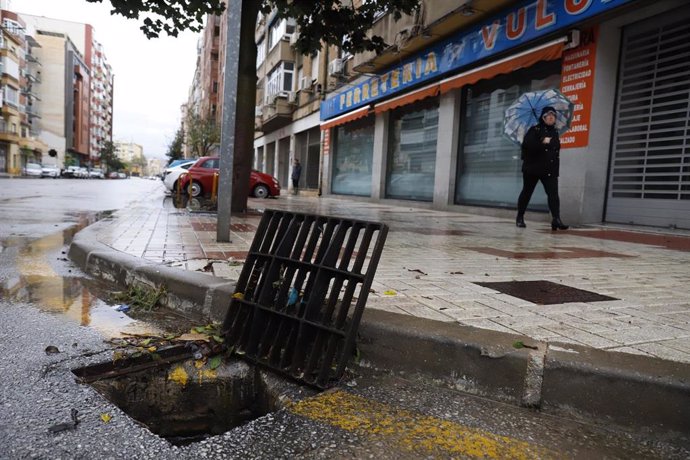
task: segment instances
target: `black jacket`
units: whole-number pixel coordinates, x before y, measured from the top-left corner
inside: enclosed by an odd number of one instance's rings
[[[560,142],[558,132],[553,126],[549,126],[543,123],[531,127],[525,135],[522,145],[522,160],[523,158],[522,172],[528,174],[543,177],[552,176],[559,177],[559,164]],[[545,137],[550,137],[551,141],[547,144],[542,143]]]

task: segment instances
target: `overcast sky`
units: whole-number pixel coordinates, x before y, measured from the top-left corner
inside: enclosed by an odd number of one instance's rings
[[[139,21],[109,15],[110,2],[106,0],[102,4],[88,3],[84,0],[10,0],[10,11],[90,24],[94,27],[95,39],[102,44],[108,61],[112,67],[115,76],[114,97],[114,116],[113,139],[134,142],[143,146],[146,158],[163,158],[180,122],[180,106],[186,101],[196,65],[196,48],[199,35],[187,31],[176,38],[164,36],[160,38],[148,40],[139,29]]]

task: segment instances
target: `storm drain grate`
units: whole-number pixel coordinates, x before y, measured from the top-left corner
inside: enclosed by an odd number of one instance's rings
[[[478,282],[473,284],[475,284],[495,290],[508,295],[532,302],[536,304],[546,305],[576,302],[591,302],[615,300],[619,299],[572,287],[548,281],[511,281],[509,282]]]
[[[385,224],[273,210],[266,210],[258,227],[238,281],[224,325],[226,343],[240,356],[308,384],[324,388],[341,378],[353,348],[357,330],[389,228]]]

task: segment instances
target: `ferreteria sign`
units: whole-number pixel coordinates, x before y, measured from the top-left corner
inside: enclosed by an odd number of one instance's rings
[[[402,92],[414,86],[468,66],[475,62],[508,50],[572,25],[593,16],[613,9],[635,0],[527,0],[498,15],[452,37],[447,39],[381,74],[338,92],[332,97],[321,103],[321,120],[326,120],[371,103]]]

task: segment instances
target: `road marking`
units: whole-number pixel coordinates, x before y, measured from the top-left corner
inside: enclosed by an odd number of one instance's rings
[[[322,393],[318,396],[292,404],[287,408],[291,412],[309,419],[329,424],[341,429],[370,436],[383,438],[409,452],[415,452],[479,458],[502,459],[548,459],[561,457],[554,452],[546,448],[513,438],[499,435],[434,417],[398,408],[339,390]]]

